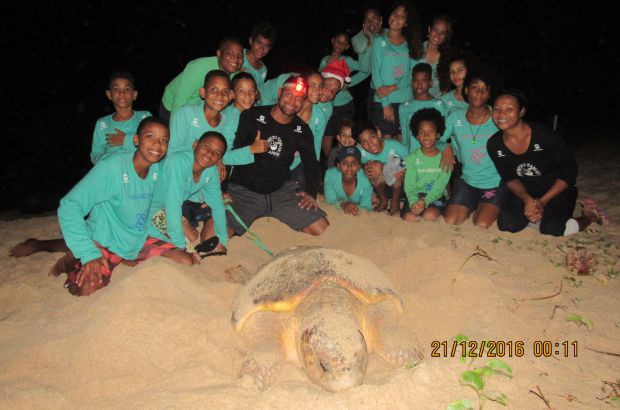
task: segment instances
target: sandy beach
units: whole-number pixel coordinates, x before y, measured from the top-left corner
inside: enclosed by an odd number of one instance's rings
[[[219,408],[442,409],[458,399],[469,399],[477,409],[479,400],[475,390],[458,382],[462,372],[484,366],[493,358],[481,357],[461,362],[458,357],[432,357],[434,341],[446,341],[449,354],[455,337],[461,333],[473,341],[498,341],[510,346],[522,341],[523,353],[520,358],[508,347],[501,359],[512,368],[512,378],[499,375],[486,376],[485,392],[504,393],[511,409],[610,409],[611,383],[620,383],[620,276],[616,276],[620,268],[620,171],[614,154],[618,146],[604,145],[578,150],[580,198],[594,197],[613,222],[608,227],[595,226],[573,237],[553,238],[528,229],[518,234],[500,233],[495,226],[485,232],[472,226],[470,220],[458,228],[441,222],[410,224],[384,214],[365,214],[354,218],[323,204],[332,226],[318,239],[291,230],[275,219],[261,219],[251,227],[274,254],[293,246],[320,246],[338,248],[373,261],[393,280],[406,308],[400,323],[420,341],[426,360],[413,368],[394,369],[372,354],[364,385],[342,393],[328,393],[310,382],[301,369],[288,364],[270,389],[261,393],[248,377],[236,377],[246,352],[241,349],[230,322],[232,302],[244,283],[270,257],[245,237],[231,239],[228,256],[206,258],[201,266],[183,267],[157,257],[134,268],[123,266],[115,269],[110,286],[87,298],[75,298],[63,289],[64,277],[47,277],[46,272],[61,255],[42,253],[19,259],[8,257],[9,247],[31,236],[43,239],[58,237],[60,232],[55,216],[0,221],[0,408]],[[585,246],[598,263],[592,276],[575,276],[565,268],[564,255],[576,246]],[[536,357],[538,342],[549,341],[553,347],[550,357]],[[566,320],[569,315],[580,315],[584,323]],[[499,404],[486,401],[485,409],[502,408]],[[531,391],[539,392],[550,405]]]

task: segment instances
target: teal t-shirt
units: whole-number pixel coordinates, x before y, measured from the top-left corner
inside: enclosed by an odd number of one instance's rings
[[[489,111],[488,120],[484,123],[480,125],[472,125],[466,118],[466,114],[467,110],[457,110],[449,115],[446,124],[446,135],[452,139],[452,144],[455,154],[463,166],[462,171],[462,179],[468,184],[473,187],[481,189],[489,189],[497,187],[500,182],[500,177],[487,151],[486,145],[489,138],[498,131],[491,117],[490,106]]]
[[[194,181],[192,172],[194,160],[193,152],[176,152],[169,156],[162,162],[160,172],[160,180],[156,187],[149,215],[148,231],[149,235],[171,243],[181,249],[185,249],[185,238],[182,226],[182,208],[183,202],[191,197],[198,197],[211,207],[216,234],[223,245],[227,247],[228,237],[226,227],[226,220],[218,172],[216,166],[209,167],[203,171],[198,181]],[[162,234],[153,224],[152,220],[155,213],[164,209],[166,214],[166,228],[168,237]]]
[[[425,195],[424,201],[426,206],[434,202],[443,196],[447,196],[446,187],[449,181],[451,173],[443,171],[440,165],[441,153],[431,157],[424,154],[421,149],[416,149],[406,158],[406,170],[404,184],[404,190],[407,196],[410,206],[419,200],[419,194],[424,193]]]
[[[361,208],[372,210],[372,195],[373,189],[368,179],[361,168],[357,173],[357,181],[354,193],[349,197],[345,192],[342,183],[342,172],[336,167],[327,169],[324,180],[324,191],[325,199],[328,204],[339,206],[341,202],[348,202],[356,204]]]
[[[93,134],[92,145],[90,156],[91,161],[94,165],[104,156],[111,153],[120,152],[134,152],[136,149],[133,142],[133,138],[137,131],[138,126],[141,120],[152,115],[149,111],[134,111],[133,115],[129,120],[118,122],[113,119],[113,114],[105,116],[97,120]],[[123,145],[115,146],[109,146],[106,139],[106,134],[116,134],[115,128],[125,133],[125,139]]]
[[[134,152],[120,152],[101,159],[78,184],[73,187],[61,200],[58,212],[59,223],[65,242],[74,255],[83,264],[103,256],[94,242],[98,244],[126,260],[135,260],[147,237],[146,227],[148,214],[159,172],[158,164],[151,165],[148,175],[143,179],[137,174],[133,162]]]
[[[206,131],[215,131],[221,133],[228,142],[231,138],[233,141],[237,125],[226,114],[224,110],[221,113],[221,119],[219,124],[215,127],[210,126],[205,117],[204,112],[204,103],[201,104],[187,105],[172,114],[170,122],[170,141],[168,149],[168,154],[180,151],[193,151],[193,143],[201,137]]]
[[[244,58],[242,66],[242,70],[252,75],[255,80],[257,85],[257,89],[261,90],[260,89],[262,85],[265,81],[267,76],[268,71],[266,65],[261,61],[262,65],[259,69],[255,69],[249,62],[247,58],[247,54],[248,50],[244,48]]]
[[[364,164],[371,160],[378,161],[384,164],[388,163],[388,157],[399,157],[403,161],[407,158],[408,154],[407,150],[404,145],[397,141],[392,139],[384,139],[384,146],[382,151],[376,154],[372,154],[368,152],[359,146],[358,147],[362,155],[362,164]]]
[[[410,58],[407,42],[397,46],[391,43],[388,39],[386,33],[374,38],[371,50],[372,54],[372,85],[374,89],[388,85],[397,85],[397,89],[382,99],[375,94],[374,101],[380,102],[384,108],[392,103],[401,103],[409,100],[413,98],[411,87],[411,69],[415,65],[416,61]]]
[[[268,80],[259,88],[260,92],[260,100],[256,102],[255,106],[262,106],[273,105],[277,102],[278,96],[278,91],[284,83],[293,73],[284,73],[273,79]]]
[[[222,159],[225,165],[246,165],[254,162],[254,156],[251,152],[249,146],[233,149],[235,134],[238,127],[240,113],[239,109],[232,104],[231,104],[223,110],[223,119],[225,116],[227,123],[227,128],[233,130],[232,134],[229,132],[223,135],[227,141],[227,150]]]
[[[347,85],[345,82],[345,87],[338,92],[333,102],[333,106],[338,107],[346,104],[353,100],[353,98],[349,90],[349,88],[358,84],[368,77],[371,73],[363,71],[358,61],[348,56],[341,56],[340,59],[344,59],[348,66],[351,73],[356,73],[350,76],[351,81]],[[319,67],[319,71],[323,69],[328,63],[330,56],[325,56],[321,61]]]
[[[207,73],[212,70],[219,69],[219,63],[216,56],[204,57],[193,60],[189,62],[181,73],[180,73],[166,86],[162,100],[164,107],[173,113],[185,105],[190,104],[199,104],[202,100],[199,94],[199,90],[204,84],[204,80]]]
[[[310,120],[308,124],[312,132],[317,161],[320,160],[321,146],[327,123],[332,115],[333,107],[331,102],[313,104]],[[293,162],[290,168],[292,170],[296,168],[301,162],[300,154],[296,152]]]
[[[413,134],[410,127],[410,121],[414,114],[418,111],[425,108],[433,108],[439,111],[444,118],[447,116],[446,109],[443,103],[440,99],[435,98],[423,101],[414,99],[399,105],[399,120],[401,129],[402,141],[410,154],[412,152],[421,147],[417,139]],[[445,149],[447,137],[441,136],[438,139],[436,146],[441,150]]]
[[[468,102],[458,100],[455,95],[456,90],[452,90],[443,95],[442,95],[441,99],[446,107],[449,114],[459,109],[468,109]]]

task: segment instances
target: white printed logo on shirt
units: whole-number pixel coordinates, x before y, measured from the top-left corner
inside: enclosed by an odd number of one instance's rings
[[[462,126],[462,122],[459,118],[459,120],[456,120],[455,126],[459,127]]]
[[[503,150],[498,150],[497,152],[497,156],[501,158],[501,157],[505,157],[505,154],[501,151]]]
[[[535,152],[542,151],[544,150],[540,147],[540,145],[538,144],[534,144],[534,150]]]
[[[273,156],[278,157],[279,157],[281,152],[283,143],[282,144],[282,139],[278,136],[270,136],[267,141],[269,146],[269,149],[268,153]]]
[[[386,43],[383,39],[381,42],[381,46],[384,47],[386,47]]]
[[[198,118],[196,117],[194,117],[191,122],[191,125],[195,127],[196,127],[200,126],[198,124]]]
[[[205,178],[205,184],[208,184],[210,180],[210,177],[208,176],[206,177]]]
[[[265,116],[264,115],[260,115],[258,119],[257,117],[257,121],[263,124],[266,124],[265,120]]]
[[[295,130],[294,128],[294,132],[298,133],[302,133],[302,130],[300,125],[299,124],[296,128]]]
[[[103,130],[107,129],[108,127],[107,123],[104,121],[103,120],[100,124],[100,128]]]
[[[542,175],[540,171],[533,165],[529,163],[523,163],[518,166],[516,172],[519,177],[529,177],[540,176]]]

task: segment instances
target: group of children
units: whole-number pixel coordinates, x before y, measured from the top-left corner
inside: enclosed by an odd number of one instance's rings
[[[248,137],[246,128],[241,142],[239,122],[243,112],[251,110],[253,123],[268,124],[269,106],[274,106],[289,128],[298,123],[311,131],[301,146],[313,146],[317,166],[322,157],[327,158],[323,184],[324,201],[353,216],[365,211],[386,211],[409,222],[438,220],[442,214],[447,223],[461,224],[473,214],[474,225],[487,228],[500,217],[501,229],[515,231],[540,222],[541,232],[559,235],[576,231],[568,226],[576,197],[574,160],[557,137],[524,122],[525,98],[518,92],[503,92],[489,108],[492,79],[483,71],[474,71],[463,54],[453,53],[447,63],[445,45],[451,37],[452,25],[446,16],[435,19],[428,29],[428,41],[422,43],[415,11],[406,3],[397,3],[390,13],[387,30],[381,28],[382,18],[377,9],[366,10],[361,31],[352,38],[358,61],[344,54],[351,47],[348,32],[338,32],[332,39],[332,53],[321,60],[318,71],[309,70],[301,76],[291,72],[266,81],[267,68],[262,61],[275,42],[275,28],[264,22],[254,27],[246,50],[237,39],[223,39],[215,56],[191,61],[166,87],[160,107],[160,119],[132,108],[137,96],[134,78],[127,72],[112,73],[106,94],[115,107],[115,113],[96,121],[91,154],[94,167],[61,201],[58,216],[64,239],[42,241],[30,239],[12,248],[13,256],[24,256],[39,251],[66,251],[66,255],[51,269],[51,274],[69,273],[65,286],[74,294],[87,295],[108,284],[112,269],[120,263],[134,264],[156,254],[186,265],[199,263],[202,257],[226,253],[229,236],[238,232],[231,228],[228,183],[240,184],[249,170],[267,175],[277,159],[279,176],[284,171],[296,185],[302,210],[316,207],[305,188],[307,168],[316,166],[298,153],[282,153],[283,140],[273,135],[261,135],[260,129]],[[354,106],[349,88],[371,76],[368,98],[368,117],[371,122],[353,122]],[[594,202],[588,202],[581,220],[576,220],[578,231],[593,221],[601,223],[605,217]],[[553,219],[553,230],[546,229],[544,208],[555,200],[563,215]],[[506,198],[524,203],[500,216]],[[320,230],[302,231],[319,235],[329,223],[323,218]],[[305,134],[301,125],[285,132]],[[507,167],[501,160],[508,155],[514,161]],[[519,162],[521,157],[528,159],[529,169]],[[529,144],[535,135],[543,141]]]

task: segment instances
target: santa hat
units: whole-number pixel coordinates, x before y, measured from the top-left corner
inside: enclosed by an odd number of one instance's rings
[[[349,83],[351,80],[349,76],[350,74],[350,70],[345,60],[336,60],[327,64],[321,71],[322,76],[325,78],[333,78],[337,79],[340,83],[340,88],[343,89],[345,82]]]

